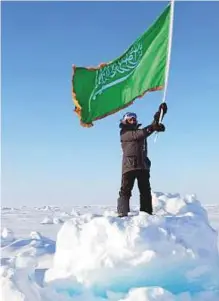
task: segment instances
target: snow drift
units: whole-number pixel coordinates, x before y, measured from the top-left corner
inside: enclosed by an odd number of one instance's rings
[[[209,224],[207,213],[193,195],[183,198],[178,195],[157,193],[152,197],[156,215],[150,216],[144,212],[132,211],[128,217],[118,218],[113,211],[107,211],[102,214],[76,214],[64,223],[58,233],[55,252],[52,265],[45,273],[43,281],[39,284],[36,275],[36,267],[30,259],[26,266],[22,265],[16,266],[16,260],[11,267],[4,267],[1,274],[1,281],[3,285],[3,300],[30,301],[67,301],[71,300],[78,301],[219,301],[219,259],[217,245],[217,233]]]
[[[41,223],[42,224],[62,224],[63,222],[62,218],[61,220],[60,218],[47,216],[48,217],[45,217]]]
[[[4,227],[1,234],[1,243],[0,241],[1,246],[4,246],[8,244],[13,242],[15,240],[13,231],[11,229]]]

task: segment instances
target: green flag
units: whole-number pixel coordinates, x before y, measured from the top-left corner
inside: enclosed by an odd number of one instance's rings
[[[97,67],[79,67],[73,66],[72,87],[72,93],[75,106],[75,112],[79,117],[82,125],[88,127],[93,125],[93,121],[103,118],[120,110],[132,104],[135,99],[142,96],[149,91],[154,91],[163,89],[165,82],[165,75],[168,52],[169,29],[170,23],[170,5],[168,5],[163,12],[147,31],[136,40],[127,50],[127,51],[118,58],[106,64],[101,64]]]

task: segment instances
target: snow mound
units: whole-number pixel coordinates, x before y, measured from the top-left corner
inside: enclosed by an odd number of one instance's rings
[[[50,224],[61,224],[65,222],[61,219],[57,217],[52,217],[48,216],[44,218],[41,222],[41,224],[47,224],[45,225]]]
[[[37,210],[42,211],[52,211],[52,210],[51,206],[47,206],[49,205],[41,207],[36,207]]]
[[[58,233],[56,244],[36,231],[30,233],[29,238],[25,239],[15,240],[1,250],[4,262],[0,269],[0,284],[2,291],[2,301],[123,301],[219,301],[219,256],[217,246],[217,233],[209,226],[208,215],[194,195],[190,195],[183,198],[177,194],[169,194],[157,193],[152,195],[155,212],[153,217],[143,212],[131,211],[128,217],[118,218],[113,211],[108,210],[100,214],[90,212],[85,214],[80,213],[72,215],[61,227]],[[8,229],[3,236],[9,237]],[[53,261],[48,262],[48,258],[53,259]],[[54,224],[54,216],[52,220]]]
[[[8,228],[4,227],[1,234],[1,246],[3,246],[7,245],[15,240],[14,234],[12,230]]]
[[[53,218],[48,216],[44,218],[41,222],[41,224],[53,224]]]
[[[31,239],[36,240],[41,240],[43,238],[41,234],[40,233],[36,231],[32,231],[30,234]]]
[[[1,261],[2,265],[7,265],[9,262],[11,267],[22,267],[26,266],[30,262],[35,265],[35,262],[37,265],[38,259],[42,260],[42,257],[54,255],[55,251],[55,242],[48,238],[43,236],[38,232],[30,232],[30,237],[25,239],[17,239],[7,244],[2,248],[1,253],[1,257],[2,255]],[[9,256],[10,253],[10,258]]]
[[[53,219],[53,223],[56,224],[62,224],[65,222],[63,220],[57,217],[54,217]]]
[[[2,205],[1,210],[3,211],[7,210],[5,211],[12,210],[12,208],[10,207],[3,206]]]
[[[70,217],[71,215],[67,212],[64,211],[60,213],[60,216],[63,217]]]
[[[36,210],[41,211],[60,211],[60,208],[56,206],[52,206],[48,205],[47,206],[39,207],[35,207]]]
[[[77,210],[73,208],[70,214],[72,216],[79,216],[80,214]]]
[[[70,296],[83,294],[84,289],[90,290],[100,297],[108,298],[107,292],[124,294],[122,299],[114,299],[127,301],[136,300],[175,300],[176,296],[188,291],[193,294],[200,292],[204,294],[214,291],[218,292],[219,298],[219,265],[217,245],[217,232],[210,227],[206,211],[201,206],[194,196],[188,196],[183,199],[176,195],[154,194],[153,199],[157,215],[151,216],[143,212],[138,213],[134,212],[131,216],[120,218],[108,215],[102,216],[89,214],[74,217],[66,222],[59,231],[57,238],[56,251],[52,268],[45,273],[45,282],[49,285],[55,285],[56,289],[63,291]],[[156,287],[164,289],[158,289],[157,294],[147,288]],[[133,292],[129,291],[139,287],[148,289]]]

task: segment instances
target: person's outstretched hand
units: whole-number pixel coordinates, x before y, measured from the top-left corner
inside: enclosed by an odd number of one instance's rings
[[[168,109],[167,105],[168,104],[164,102],[162,103],[161,103],[159,107],[159,108],[160,113],[162,109],[163,110],[163,114],[166,114]]]
[[[166,103],[162,103],[161,105],[160,103],[159,109],[160,110],[156,112],[154,116],[154,121],[158,123],[160,118],[161,110],[163,110],[163,116],[167,113],[168,107],[167,109],[167,105]]]

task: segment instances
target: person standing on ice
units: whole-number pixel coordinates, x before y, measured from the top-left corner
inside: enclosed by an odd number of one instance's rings
[[[150,183],[150,169],[151,163],[147,155],[147,138],[156,131],[161,132],[165,132],[165,126],[161,123],[159,121],[161,110],[163,110],[163,116],[167,111],[167,107],[166,103],[162,103],[159,107],[159,111],[155,113],[153,122],[149,125],[141,129],[140,128],[141,124],[138,123],[137,116],[135,113],[126,113],[120,123],[120,137],[123,154],[122,165],[122,172],[121,187],[119,193],[119,197],[117,201],[117,212],[119,217],[127,216],[131,206],[129,204],[131,195],[135,180],[137,179],[140,196],[140,210],[152,215],[153,211],[152,204],[152,199]]]

